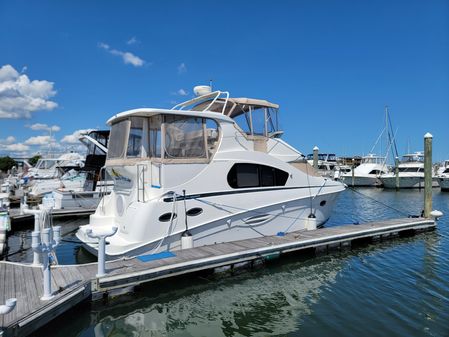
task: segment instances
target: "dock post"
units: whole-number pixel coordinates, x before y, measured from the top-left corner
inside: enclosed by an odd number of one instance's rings
[[[108,237],[112,236],[117,232],[118,228],[118,227],[114,226],[108,231],[104,231],[97,233],[93,232],[92,228],[85,231],[88,237],[95,238],[99,240],[98,251],[98,267],[96,277],[98,278],[103,276],[106,275],[105,262],[105,252],[106,240],[105,242],[106,237]]]
[[[54,296],[51,289],[51,273],[50,256],[53,250],[59,245],[61,237],[61,226],[56,226],[52,228],[44,228],[42,231],[42,238],[40,232],[32,231],[32,247],[33,251],[37,252],[42,255],[42,260],[43,282],[44,293],[40,300],[44,301],[52,299]]]
[[[34,243],[36,246],[41,243],[37,241],[36,241],[39,236],[40,239],[40,235],[41,221],[43,219],[41,215],[42,214],[42,210],[37,210],[29,209],[26,205],[26,203],[22,208],[22,203],[21,206],[21,214],[32,214],[34,217],[34,226],[33,233],[39,233],[35,235],[32,234],[32,247]],[[41,260],[40,257],[41,253],[37,250],[33,250],[33,265],[36,266],[41,264]]]
[[[400,185],[399,174],[399,158],[397,157],[395,157],[395,184],[396,190],[399,190]]]
[[[432,142],[433,136],[429,133],[424,134],[424,185],[425,189],[424,194],[424,217],[428,219],[431,215],[432,207]]]
[[[316,171],[318,168],[318,157],[319,149],[316,145],[313,149],[313,167]]]
[[[34,213],[34,230],[33,234],[35,232],[39,233],[40,231],[40,220],[41,218],[39,213]],[[33,265],[40,265],[41,263],[40,258],[40,254],[38,251],[34,251],[33,249]],[[34,235],[33,237],[32,235],[32,240],[35,239]]]

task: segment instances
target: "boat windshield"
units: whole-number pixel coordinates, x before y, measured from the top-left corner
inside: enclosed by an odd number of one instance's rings
[[[379,157],[365,157],[362,159],[362,163],[369,164],[382,164],[383,160],[383,158]]]
[[[278,105],[262,100],[249,99],[245,98],[231,98],[227,100],[218,99],[214,101],[212,100],[206,100],[194,106],[191,110],[196,111],[203,111],[205,110],[224,114],[234,119],[238,126],[248,135],[263,136],[273,138],[280,137],[283,133],[280,129],[278,116],[279,112]]]
[[[56,164],[56,160],[43,159],[39,159],[37,165],[36,163],[36,168],[39,169],[49,169],[53,168]]]
[[[201,158],[207,159],[215,149],[218,139],[218,124],[212,119],[192,116],[165,114],[167,115],[157,115],[149,117],[131,117],[113,124],[111,129],[111,133],[108,151],[108,159],[125,158],[150,158],[173,159]]]
[[[418,153],[416,154],[404,155],[402,158],[402,162],[406,163],[407,162],[424,162],[424,155],[420,153]]]

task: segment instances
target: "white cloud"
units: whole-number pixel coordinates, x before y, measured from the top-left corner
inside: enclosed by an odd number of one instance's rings
[[[126,42],[129,45],[131,45],[136,44],[141,42],[134,36],[132,37]]]
[[[20,75],[10,64],[0,67],[0,118],[13,118],[17,119],[24,118],[31,118],[32,114],[37,111],[47,110],[49,111],[54,109],[58,106],[56,102],[50,100],[56,93],[53,87],[55,83],[44,80],[35,80],[31,81],[26,74]]]
[[[95,130],[93,129],[82,129],[74,131],[71,135],[67,135],[62,138],[61,142],[71,144],[78,144],[79,142],[79,137],[83,134],[85,134],[89,132]]]
[[[25,142],[26,145],[47,145],[54,140],[49,137],[51,136],[35,136],[27,139]]]
[[[102,42],[98,43],[98,47],[103,49],[113,55],[120,56],[125,64],[130,64],[136,67],[140,67],[144,65],[145,61],[139,57],[129,52],[125,52],[111,48],[109,45]]]
[[[36,123],[31,125],[27,125],[25,126],[35,131],[41,130],[48,131],[57,132],[61,130],[61,129],[59,126],[55,125],[51,126],[51,127],[46,124],[38,123]]]
[[[6,151],[19,152],[24,152],[29,150],[29,146],[21,143],[16,143],[18,144],[12,144],[4,146],[4,148]]]
[[[13,136],[9,136],[5,139],[0,139],[0,144],[11,144],[15,142],[16,140],[17,139]]]
[[[181,90],[180,88],[177,92],[178,95],[183,96],[187,96],[188,94],[189,93],[185,90],[181,88]]]
[[[182,63],[177,67],[178,71],[178,74],[182,74],[187,72],[187,68],[185,64],[186,63]]]

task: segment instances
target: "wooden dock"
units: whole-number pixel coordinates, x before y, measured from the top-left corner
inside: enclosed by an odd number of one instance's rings
[[[92,300],[129,291],[139,284],[190,273],[253,262],[290,252],[299,251],[306,249],[325,250],[329,247],[350,246],[355,240],[375,240],[394,237],[404,232],[411,233],[434,229],[436,224],[433,220],[421,218],[405,218],[355,225],[346,225],[319,229],[312,231],[304,231],[289,233],[284,236],[270,236],[205,246],[173,252],[175,256],[143,262],[138,257],[107,262],[108,275],[96,279],[97,263],[83,265],[61,266],[52,267],[52,290],[56,289],[54,298],[48,301],[41,301],[42,287],[42,273],[40,268],[27,265],[0,261],[0,306],[7,298],[17,297],[17,307],[7,315],[0,315],[0,336],[26,336],[75,305],[88,299]]]

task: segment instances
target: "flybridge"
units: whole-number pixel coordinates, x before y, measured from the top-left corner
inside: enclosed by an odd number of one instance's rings
[[[284,132],[280,130],[279,121],[279,105],[265,100],[246,98],[229,98],[229,92],[218,91],[210,92],[210,87],[204,86],[199,86],[194,88],[194,93],[201,95],[199,96],[174,106],[171,110],[185,110],[207,112],[216,112],[234,119],[245,134],[253,136],[264,136],[270,138],[279,138]]]

